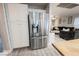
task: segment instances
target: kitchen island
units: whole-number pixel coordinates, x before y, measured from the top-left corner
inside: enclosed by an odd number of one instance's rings
[[[79,56],[79,39],[73,39],[75,40],[63,41],[57,41],[52,44],[55,48],[56,49],[57,49],[62,56]]]

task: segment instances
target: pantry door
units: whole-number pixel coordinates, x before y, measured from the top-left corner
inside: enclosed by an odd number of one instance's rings
[[[28,6],[24,4],[6,4],[7,8],[8,13],[7,11],[8,15],[7,13],[8,17],[7,15],[8,19],[8,23],[10,35],[12,48],[18,48],[25,47],[29,46],[29,37],[28,24],[28,17],[27,19],[28,15]]]

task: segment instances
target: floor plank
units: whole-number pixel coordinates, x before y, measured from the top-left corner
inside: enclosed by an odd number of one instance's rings
[[[36,50],[32,50],[28,48],[23,48],[15,49],[12,51],[13,52],[8,55],[10,56],[61,56],[61,55],[52,45],[52,43],[46,48]],[[55,35],[55,39],[53,40],[58,41],[63,41],[65,39],[60,38],[59,35]],[[51,39],[52,39],[52,38],[51,37]]]
[[[8,55],[10,56],[61,56],[57,50],[51,45],[50,45],[46,48],[36,50],[32,50],[28,48],[21,48],[15,49],[12,51],[13,52]]]

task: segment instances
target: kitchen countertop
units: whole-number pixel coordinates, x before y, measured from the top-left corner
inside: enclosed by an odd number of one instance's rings
[[[50,32],[54,33],[59,33],[61,31],[56,30],[54,30]]]
[[[59,41],[55,42],[52,44],[62,55],[67,56],[79,56],[79,39],[73,39],[75,40],[63,41]]]

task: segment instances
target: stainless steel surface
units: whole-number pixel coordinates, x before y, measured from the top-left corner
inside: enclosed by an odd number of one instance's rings
[[[40,37],[35,37],[31,39],[31,48],[34,49],[38,49],[42,47],[41,44],[42,46],[42,38]]]
[[[36,49],[45,48],[47,45],[47,37],[44,36],[47,36],[47,32],[46,34],[47,30],[47,20],[49,20],[45,18],[47,17],[45,12],[31,11],[29,13],[29,23],[30,29],[29,27],[30,31],[30,34],[29,32],[30,36],[30,46],[32,49]]]

